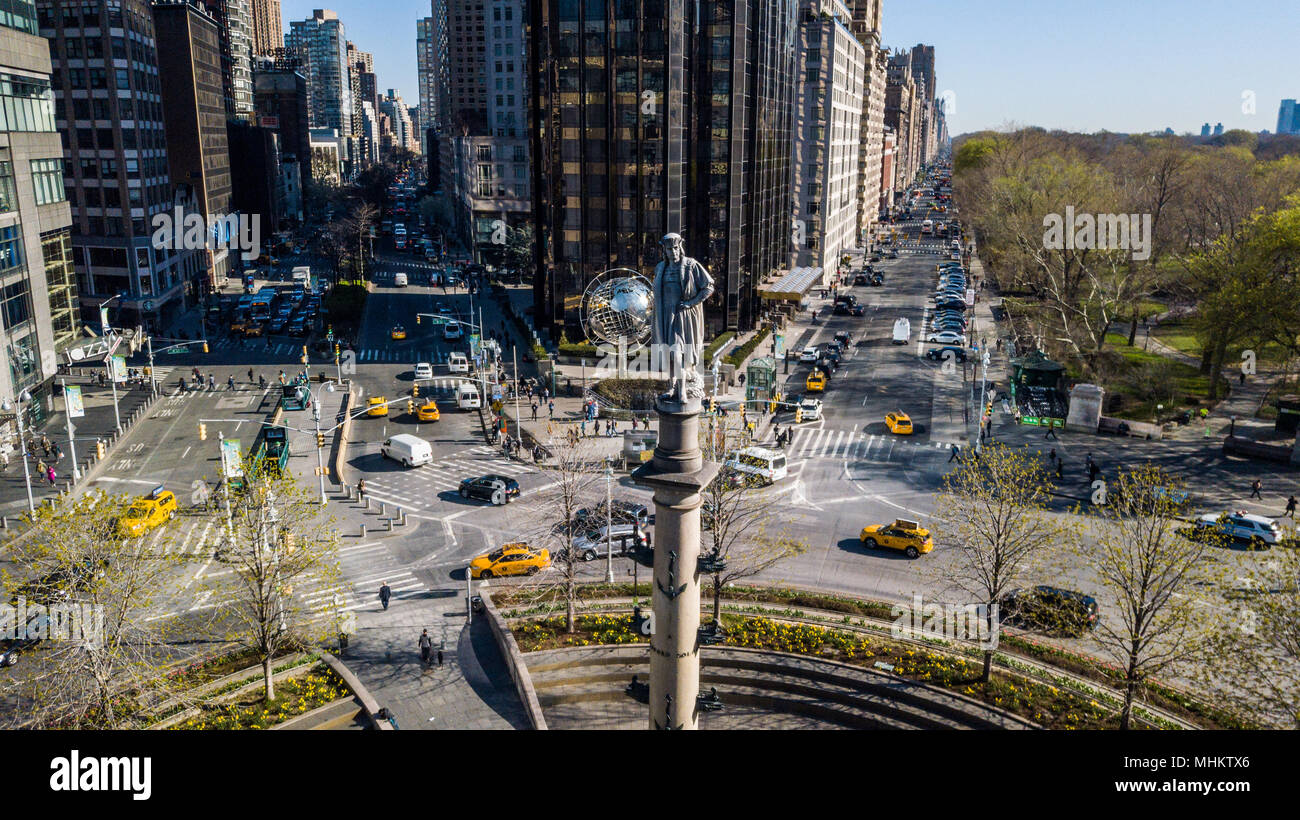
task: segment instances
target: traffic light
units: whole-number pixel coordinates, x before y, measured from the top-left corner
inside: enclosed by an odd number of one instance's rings
[[[308,363],[308,349],[305,344],[302,348],[302,352],[301,363],[305,365]]]
[[[795,423],[798,424],[802,423],[803,412],[801,407],[797,407],[795,411]]]
[[[709,402],[709,413],[716,413],[716,397],[710,397]]]
[[[418,313],[416,316],[416,323],[418,327],[421,323],[421,317]]]
[[[339,344],[335,344],[334,349],[334,354],[336,361],[340,358],[341,352],[341,348]]]
[[[410,415],[414,415],[415,409],[413,400],[408,399],[407,406],[407,413]]]
[[[102,460],[106,454],[106,448],[104,442],[101,440],[96,440],[96,459]]]
[[[413,385],[412,394],[415,398],[419,396],[419,387],[418,383]]]
[[[323,448],[325,445],[325,436],[323,432],[318,431],[316,434],[316,442],[318,448]]]
[[[210,351],[209,345],[207,341],[203,341],[203,353],[207,355]]]
[[[206,441],[207,437],[207,431],[205,423],[199,423],[199,436],[201,441]]]

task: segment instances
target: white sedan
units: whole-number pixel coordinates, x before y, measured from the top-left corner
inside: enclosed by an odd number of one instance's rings
[[[420,362],[415,365],[414,372],[414,379],[418,381],[423,380],[428,380],[433,378],[433,371],[432,364],[427,362]]]
[[[800,355],[800,362],[816,362],[819,355],[818,347],[813,346],[805,348]]]
[[[929,333],[926,338],[927,342],[943,344],[949,344],[966,346],[966,341],[964,336],[958,333],[948,330]]]
[[[816,421],[821,419],[822,408],[823,404],[821,400],[809,398],[805,398],[801,402],[799,406],[802,412],[801,416],[803,421]]]

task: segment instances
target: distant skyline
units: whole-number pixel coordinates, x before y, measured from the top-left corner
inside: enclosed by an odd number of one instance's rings
[[[1250,0],[1229,4],[1218,0],[1148,0],[1095,0],[1085,4],[1040,0],[882,0],[883,42],[895,50],[923,43],[936,46],[936,97],[948,92],[956,107],[948,122],[952,135],[1015,124],[1076,131],[1147,132],[1171,128],[1178,133],[1198,133],[1203,122],[1252,131],[1275,130],[1280,100],[1300,97],[1300,72],[1296,68],[1296,37],[1300,30],[1300,1]],[[315,8],[330,8],[340,15],[348,37],[362,50],[373,53],[380,90],[398,89],[409,106],[418,103],[414,21],[431,13],[429,0],[281,0],[286,32],[291,21],[307,19]],[[1254,113],[1243,110],[1243,93],[1253,91]]]

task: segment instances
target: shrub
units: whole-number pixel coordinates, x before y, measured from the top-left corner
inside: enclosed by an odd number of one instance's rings
[[[713,358],[718,350],[728,343],[735,337],[735,333],[731,331],[727,331],[718,335],[706,348],[703,353],[702,361],[705,368],[711,367]]]
[[[591,359],[598,358],[600,354],[596,346],[588,342],[578,343],[568,343],[562,342],[559,346],[559,351],[560,355],[576,358],[582,358]]]
[[[650,379],[629,379],[610,378],[602,381],[595,387],[595,392],[603,399],[609,402],[613,407],[633,411],[648,412],[654,408],[655,398],[668,389],[668,382],[664,380]]]
[[[739,368],[745,361],[766,339],[771,332],[770,327],[764,327],[749,340],[723,359],[724,363],[732,365]]]

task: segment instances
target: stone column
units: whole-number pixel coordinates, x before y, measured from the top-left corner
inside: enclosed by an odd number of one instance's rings
[[[701,491],[716,477],[719,466],[703,461],[699,445],[699,415],[702,409],[699,399],[683,403],[658,402],[659,439],[653,459],[632,474],[635,481],[654,490],[655,514],[652,595],[654,629],[650,645],[650,729],[698,729],[696,702],[699,690],[699,663],[700,587],[697,563],[700,551],[700,521]]]

